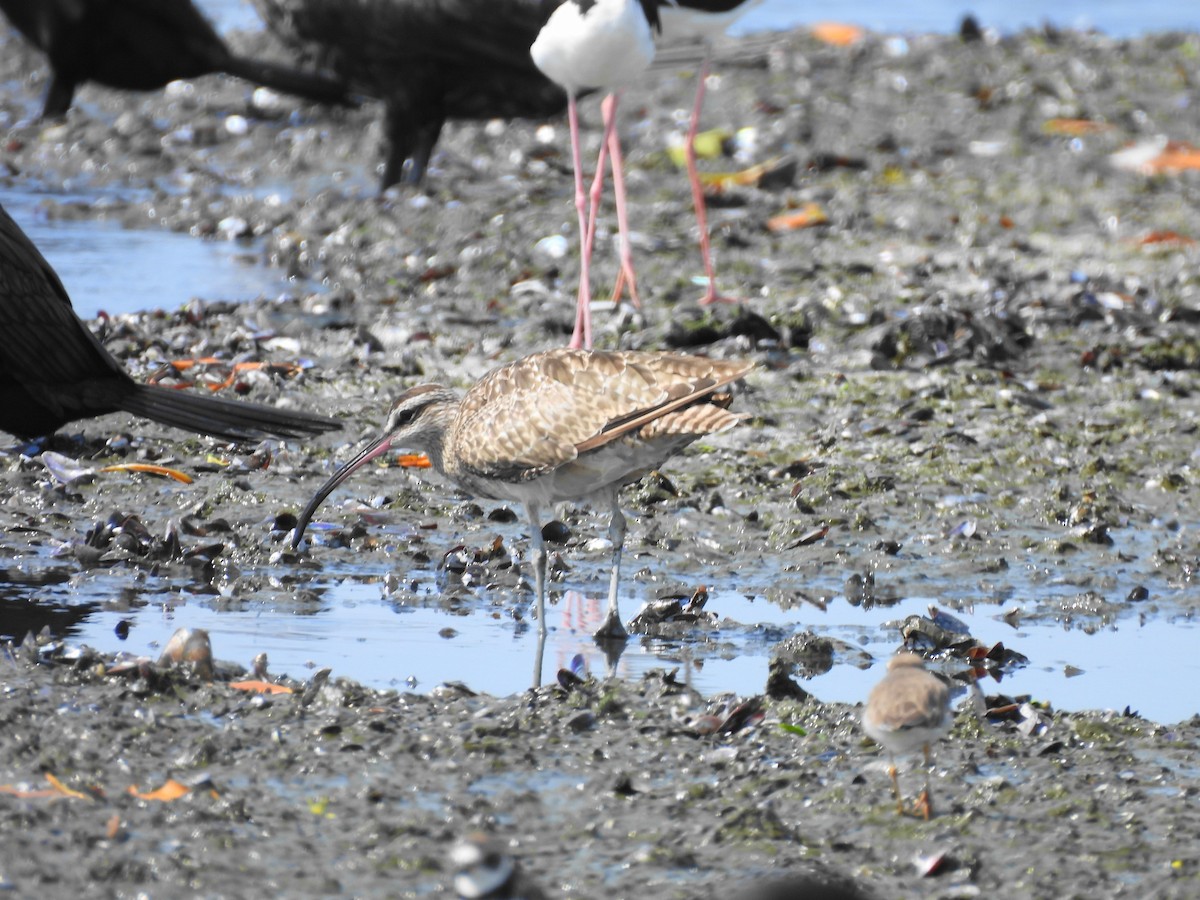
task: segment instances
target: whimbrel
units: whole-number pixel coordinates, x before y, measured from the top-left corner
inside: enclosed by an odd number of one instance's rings
[[[539,633],[545,634],[546,553],[542,534],[543,510],[552,503],[594,496],[606,499],[611,511],[608,533],[613,549],[607,615],[596,637],[621,639],[627,636],[618,609],[619,570],[627,522],[618,505],[618,489],[635,481],[698,438],[732,428],[742,417],[727,411],[733,397],[726,388],[749,372],[754,364],[739,360],[723,361],[668,353],[583,351],[563,348],[531,355],[491,371],[462,396],[439,384],[424,384],[408,389],[395,401],[381,435],[366,446],[320,488],[299,517],[292,543],[297,546],[314,512],[331,491],[364,464],[393,448],[423,450],[436,470],[467,491],[481,497],[522,503],[528,517],[535,575]]]

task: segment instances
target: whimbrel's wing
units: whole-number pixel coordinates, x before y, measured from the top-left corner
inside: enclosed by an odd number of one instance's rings
[[[744,361],[722,361],[655,353],[625,352],[591,352],[560,349],[527,357],[490,373],[464,397],[452,439],[463,467],[475,474],[507,480],[531,479],[576,459],[580,455],[631,434],[647,440],[664,435],[698,435],[727,427],[737,419],[723,409],[730,402],[727,394],[714,403],[697,403],[747,373],[754,365]]]

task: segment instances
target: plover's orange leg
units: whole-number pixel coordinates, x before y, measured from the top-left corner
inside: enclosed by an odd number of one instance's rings
[[[898,771],[894,761],[888,766],[888,773],[892,783],[894,795],[897,803],[897,810],[898,814],[903,816],[905,812],[902,796],[898,780]]]

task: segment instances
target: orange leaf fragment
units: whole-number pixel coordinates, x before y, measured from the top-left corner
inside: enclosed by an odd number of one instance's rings
[[[814,202],[810,202],[798,211],[780,214],[769,219],[767,223],[768,230],[775,232],[782,232],[823,225],[828,223],[828,216],[820,205]]]
[[[72,789],[63,784],[57,777],[50,773],[46,773],[45,778],[52,786],[57,793],[63,796],[74,799],[91,799],[88,795]]]
[[[192,789],[173,779],[168,779],[162,786],[155,790],[145,793],[139,791],[136,786],[130,785],[127,792],[139,799],[166,802],[171,802],[190,793]]]
[[[198,366],[226,365],[226,361],[220,359],[216,357],[209,356],[200,358],[182,359],[169,361],[166,365],[178,372],[183,372]]]
[[[232,689],[263,694],[290,694],[295,693],[294,689],[287,686],[273,683],[261,680],[246,680],[248,681],[233,682],[228,686]]]
[[[122,463],[103,467],[98,471],[105,472],[136,472],[172,478],[184,484],[189,484],[193,482],[192,477],[181,471],[162,466],[142,463]]]
[[[841,47],[848,47],[860,41],[865,35],[865,30],[859,26],[850,24],[830,22],[821,22],[813,25],[810,30],[814,38],[829,45]]]
[[[1161,138],[1143,141],[1131,145],[1111,155],[1110,162],[1115,168],[1150,176],[1161,174],[1171,174],[1188,170],[1200,169],[1200,148],[1183,141],[1166,140]]]
[[[424,454],[402,454],[396,458],[396,465],[400,467],[409,468],[430,468],[432,465],[428,457]]]
[[[1113,126],[1109,123],[1087,119],[1063,118],[1051,118],[1044,123],[1042,129],[1045,134],[1073,137],[1079,137],[1101,133],[1112,130]]]
[[[1160,230],[1151,232],[1139,239],[1138,243],[1143,246],[1162,244],[1185,246],[1195,245],[1197,240],[1172,230]]]
[[[1169,141],[1160,154],[1146,163],[1143,169],[1150,174],[1161,173],[1169,173],[1200,169],[1200,149],[1189,143],[1181,141]]]
[[[6,794],[21,799],[47,799],[61,797],[60,793],[51,789],[31,790],[25,790],[6,784],[0,786],[0,794]]]
[[[52,774],[46,773],[45,777],[51,788],[27,790],[17,788],[10,785],[0,785],[0,794],[6,794],[21,799],[59,799],[63,798],[78,799],[93,799],[86,794],[72,789],[68,787]]]

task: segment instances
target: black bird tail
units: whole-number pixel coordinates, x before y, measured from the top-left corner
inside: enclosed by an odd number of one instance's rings
[[[241,442],[255,442],[269,438],[300,438],[338,429],[342,424],[339,420],[301,411],[286,410],[259,404],[222,399],[159,386],[136,384],[132,392],[121,398],[120,408],[127,412],[170,426],[215,437],[223,440]]]
[[[304,71],[280,64],[233,56],[225,63],[224,70],[230,74],[267,87],[279,92],[295,95],[316,102],[347,106],[358,106],[345,84],[331,77],[319,73]]]

